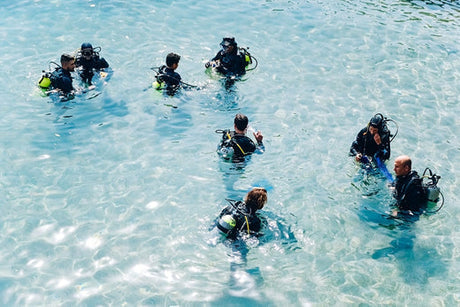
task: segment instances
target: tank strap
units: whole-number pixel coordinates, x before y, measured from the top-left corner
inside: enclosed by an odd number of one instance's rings
[[[245,218],[247,227],[248,236],[250,233],[249,222],[247,217],[245,214]]]
[[[404,187],[402,191],[402,195],[401,200],[403,200],[405,198],[406,194],[411,186],[418,180],[421,181],[421,180],[418,176],[417,174],[417,177],[412,177],[409,181]]]
[[[247,155],[246,154],[242,148],[238,143],[238,141],[237,143],[233,137],[233,140],[228,130],[227,132],[227,136],[229,140],[231,140],[235,145],[236,143],[236,145],[242,153],[243,155]]]
[[[161,66],[157,68],[159,69],[156,71],[156,75],[155,76],[156,80],[160,83],[163,82],[162,78],[161,78],[164,74],[164,70],[166,66],[164,65]]]

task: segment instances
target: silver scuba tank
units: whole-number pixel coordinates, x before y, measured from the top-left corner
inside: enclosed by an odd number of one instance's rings
[[[427,200],[428,204],[427,202],[428,207],[432,207],[436,206],[437,202],[439,201],[440,189],[437,185],[433,184],[427,184],[426,186]]]
[[[423,184],[426,193],[427,205],[428,208],[434,208],[437,204],[440,199],[440,195],[441,193],[440,189],[437,185],[438,182],[441,177],[435,174],[428,168],[426,168],[423,174],[423,177],[427,178],[430,180],[428,182]],[[428,171],[429,172],[429,176],[425,176],[425,175]]]

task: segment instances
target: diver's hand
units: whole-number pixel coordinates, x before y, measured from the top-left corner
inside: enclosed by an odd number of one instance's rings
[[[360,162],[362,157],[362,155],[363,154],[359,153],[355,156],[355,160],[358,162]]]
[[[379,134],[377,133],[375,133],[374,136],[374,140],[378,146],[379,145],[383,142],[381,142],[381,138]]]
[[[262,133],[259,131],[255,132],[253,132],[253,134],[258,143],[261,143],[263,139],[263,137]]]
[[[213,68],[220,67],[220,61],[218,60],[213,60],[215,61],[210,61],[205,64],[205,66],[206,68],[213,67]]]

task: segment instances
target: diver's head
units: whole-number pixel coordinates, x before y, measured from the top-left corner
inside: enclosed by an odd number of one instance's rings
[[[222,48],[223,52],[228,54],[233,52],[236,48],[237,50],[237,44],[234,38],[235,37],[224,37],[221,43],[220,44]]]
[[[406,176],[411,170],[411,161],[410,157],[406,155],[401,155],[403,156],[399,156],[395,159],[394,166],[394,171],[397,177],[398,176]]]
[[[172,68],[170,69],[175,69],[178,67],[179,61],[181,57],[177,54],[173,53],[169,53],[166,58],[166,63],[167,67]]]
[[[384,119],[382,114],[381,113],[377,113],[371,118],[369,122],[369,126],[372,126],[378,129],[381,129],[383,125]]]
[[[91,44],[89,43],[83,43],[81,46],[81,52],[82,56],[89,59],[93,54],[93,48]]]
[[[241,113],[237,113],[234,119],[234,124],[235,130],[239,130],[236,132],[243,133],[244,133],[248,126],[248,121],[249,123],[247,116]]]
[[[64,70],[71,71],[73,72],[75,68],[75,58],[72,56],[68,54],[62,54],[60,60],[61,66]]]
[[[382,114],[378,113],[377,114],[373,116],[370,120],[368,125],[369,127],[369,132],[373,135],[379,131],[381,131],[383,127],[384,119]]]
[[[263,188],[259,187],[255,187],[246,195],[244,200],[247,206],[255,210],[255,211],[258,210],[262,209],[267,201],[267,191]]]

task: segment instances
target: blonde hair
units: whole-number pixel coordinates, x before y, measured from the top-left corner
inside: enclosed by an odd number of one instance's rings
[[[259,187],[255,187],[257,188],[254,188],[246,195],[244,200],[246,204],[250,207],[256,209],[254,210],[258,210],[262,209],[267,201],[267,191],[263,188]]]

